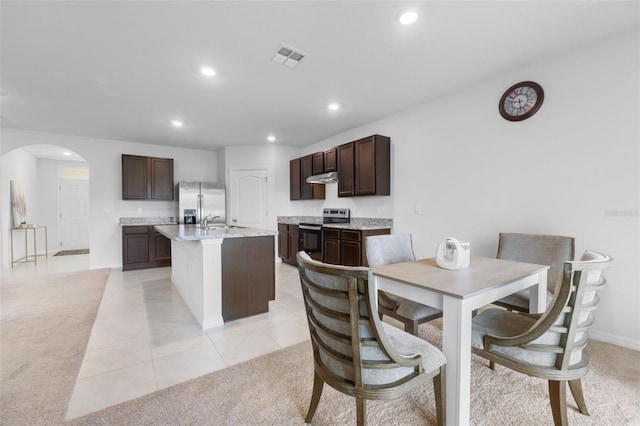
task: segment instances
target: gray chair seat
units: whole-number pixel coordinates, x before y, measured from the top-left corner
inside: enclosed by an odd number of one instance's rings
[[[473,321],[472,342],[472,348],[484,349],[483,338],[485,335],[489,335],[501,337],[514,337],[523,334],[533,327],[537,321],[536,317],[515,314],[512,312],[496,309],[489,309],[476,317]],[[549,352],[540,352],[523,349],[517,346],[496,346],[492,348],[495,353],[518,360],[525,363],[549,367],[554,365],[556,360],[556,354]],[[539,338],[532,341],[532,343],[537,344],[558,345],[560,341],[561,333],[548,332],[544,334]],[[581,360],[579,358],[570,363],[572,365]]]

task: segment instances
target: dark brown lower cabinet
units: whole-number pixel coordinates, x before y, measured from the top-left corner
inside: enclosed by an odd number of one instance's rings
[[[323,263],[337,264],[347,266],[368,266],[366,254],[365,238],[369,236],[387,234],[391,233],[389,229],[371,230],[353,230],[341,229],[323,228]]]
[[[138,226],[122,226],[122,235],[123,271],[171,266],[171,241],[155,230],[153,225],[142,225]]]
[[[341,255],[340,250],[340,230],[338,229],[323,228],[323,262],[331,264],[340,264]]]
[[[297,263],[296,255],[298,251],[299,230],[298,225],[278,224],[278,254],[282,261],[289,264],[296,265]]]
[[[268,312],[268,302],[275,299],[275,248],[273,236],[260,236],[262,237],[225,238],[222,245],[222,315],[225,322],[258,314]]]

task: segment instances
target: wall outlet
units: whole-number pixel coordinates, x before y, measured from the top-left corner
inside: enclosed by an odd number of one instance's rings
[[[142,213],[143,212],[143,208],[139,207],[137,210],[138,213]]]
[[[422,210],[422,208],[420,204],[416,204],[415,206],[414,204],[414,214],[416,215],[420,215]]]

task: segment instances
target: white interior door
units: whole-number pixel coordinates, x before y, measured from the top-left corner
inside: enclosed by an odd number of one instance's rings
[[[89,249],[89,180],[83,179],[60,179],[60,226],[61,250],[68,250]]]
[[[233,225],[266,229],[268,227],[267,194],[267,169],[254,169],[252,170],[230,170],[230,218],[229,223]]]

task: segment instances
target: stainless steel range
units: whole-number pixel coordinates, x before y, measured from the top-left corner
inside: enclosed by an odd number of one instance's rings
[[[299,223],[299,245],[298,249],[307,252],[311,258],[322,261],[322,252],[323,248],[322,237],[322,228],[323,224],[350,223],[350,210],[345,208],[339,208],[335,209],[327,208],[323,210],[323,223]]]

